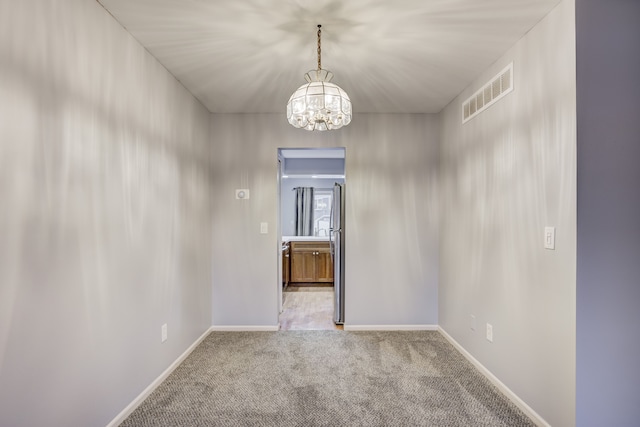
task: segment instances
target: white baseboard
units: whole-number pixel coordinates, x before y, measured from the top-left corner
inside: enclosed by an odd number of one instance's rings
[[[279,331],[279,325],[271,325],[273,326],[265,325],[215,325],[211,327],[210,331]]]
[[[156,388],[174,371],[205,338],[211,331],[211,328],[206,331],[188,348],[157,378],[125,408],[106,426],[109,427],[115,427],[121,424]]]
[[[536,412],[521,399],[494,375],[448,334],[440,327],[438,327],[438,331],[470,362],[492,383],[510,400],[524,413],[538,426],[543,427],[550,427],[550,425]]]
[[[401,325],[350,325],[344,324],[344,331],[417,331],[421,330],[428,331],[434,331],[438,330],[438,325],[407,325],[409,324]]]

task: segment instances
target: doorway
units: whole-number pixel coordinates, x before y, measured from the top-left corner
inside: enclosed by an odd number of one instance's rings
[[[328,329],[341,329],[344,322],[344,247],[345,243],[344,222],[346,163],[346,148],[278,148],[278,155],[278,284],[278,318],[281,330]]]

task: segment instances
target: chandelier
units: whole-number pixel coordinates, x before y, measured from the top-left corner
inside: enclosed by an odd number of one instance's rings
[[[317,38],[317,69],[305,73],[305,79],[308,83],[301,86],[292,94],[287,104],[287,120],[293,127],[309,130],[329,130],[338,129],[349,124],[352,117],[352,108],[350,99],[346,92],[336,85],[330,82],[333,76],[331,72],[321,68],[321,25],[318,25]]]

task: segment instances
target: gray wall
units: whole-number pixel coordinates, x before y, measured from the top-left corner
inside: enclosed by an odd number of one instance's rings
[[[235,325],[277,325],[277,257],[279,245],[276,236],[277,194],[277,148],[282,147],[346,147],[347,202],[346,207],[346,325],[437,324],[438,212],[437,173],[438,117],[426,115],[357,115],[349,126],[335,132],[313,133],[293,128],[278,114],[212,114],[211,144],[216,146],[215,178],[214,234],[219,238],[214,243],[213,322],[214,326]],[[250,188],[251,199],[243,201],[233,199],[235,188]],[[269,222],[270,234],[260,234],[260,222]]]
[[[0,1],[0,272],[0,426],[104,426],[153,381],[210,326],[211,270],[208,112],[95,1],[4,1]],[[162,323],[168,323],[169,340],[161,345],[160,330]]]
[[[574,424],[575,374],[575,269],[576,178],[574,1],[565,0],[545,18],[444,110],[441,165],[443,183],[441,188],[442,202],[439,323],[449,334],[551,425],[569,426]],[[515,91],[465,124],[461,125],[461,103],[512,61],[514,65]],[[543,231],[546,225],[556,226],[556,251],[544,250]],[[493,324],[493,343],[485,339],[485,323]],[[471,314],[476,317],[476,331],[471,330]]]
[[[640,370],[637,363],[640,350],[640,334],[637,329],[640,324],[640,115],[640,2],[617,0],[604,2],[593,0],[576,0],[577,52],[578,187],[577,288],[577,425],[582,426],[637,426],[640,421]]]

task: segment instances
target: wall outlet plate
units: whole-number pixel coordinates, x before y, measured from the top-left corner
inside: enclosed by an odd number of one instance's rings
[[[486,338],[489,342],[493,342],[493,332],[492,325],[488,323],[486,325]]]
[[[167,340],[168,337],[167,324],[163,324],[161,328],[161,342],[165,343],[164,342]]]

